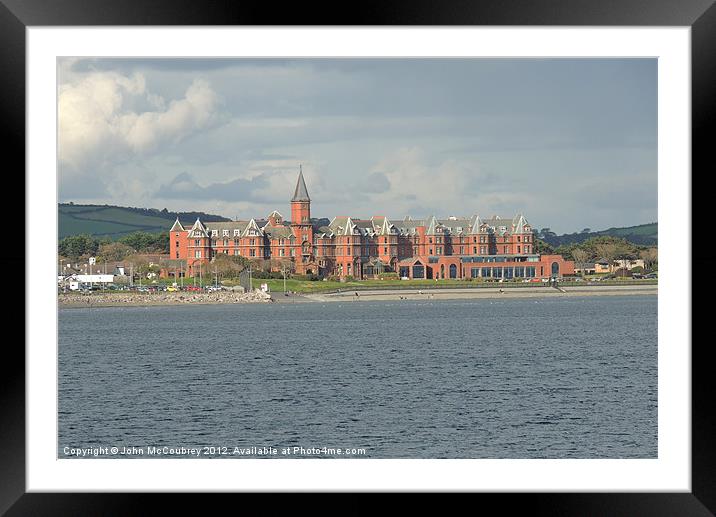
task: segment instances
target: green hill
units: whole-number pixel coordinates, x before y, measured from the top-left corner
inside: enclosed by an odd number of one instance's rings
[[[611,228],[601,231],[566,234],[559,236],[549,233],[545,235],[541,233],[538,237],[555,247],[562,245],[577,244],[594,237],[603,236],[610,236],[623,238],[634,244],[652,246],[658,244],[658,222],[634,226],[618,228]]]
[[[107,205],[92,205],[58,204],[58,239],[72,235],[87,234],[98,237],[108,237],[115,239],[137,231],[152,233],[167,232],[178,216],[183,225],[192,225],[199,216],[203,222],[230,221],[225,217],[197,212],[170,212],[165,209],[161,210]]]

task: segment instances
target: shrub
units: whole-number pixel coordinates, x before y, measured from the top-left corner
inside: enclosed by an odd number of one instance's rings
[[[399,279],[398,273],[392,272],[385,272],[378,275],[378,279],[381,280],[395,280]]]

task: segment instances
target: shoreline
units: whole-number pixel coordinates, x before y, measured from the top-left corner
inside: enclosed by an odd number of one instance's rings
[[[445,289],[434,289],[428,288],[418,289],[345,291],[334,293],[293,294],[287,297],[280,293],[267,294],[259,291],[248,293],[221,292],[207,293],[107,293],[90,294],[58,293],[58,308],[137,307],[188,305],[262,303],[306,303],[420,300],[498,299],[523,298],[547,298],[564,297],[658,295],[658,285],[621,286],[590,286],[568,287],[557,289],[550,287],[515,288]]]
[[[382,290],[361,290],[356,297],[356,291],[347,291],[338,293],[316,294],[309,294],[304,296],[314,301],[331,302],[394,300],[421,300],[478,299],[540,298],[599,296],[658,295],[658,285],[626,286],[621,286],[591,286],[567,287],[558,289],[550,287],[514,288],[446,289]]]

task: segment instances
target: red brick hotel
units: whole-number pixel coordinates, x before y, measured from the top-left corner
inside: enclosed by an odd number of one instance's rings
[[[198,218],[191,228],[186,228],[177,220],[170,231],[170,258],[186,261],[189,276],[201,263],[206,264],[219,253],[238,255],[251,259],[271,260],[274,268],[280,268],[280,262],[288,260],[294,264],[296,273],[325,276],[352,277],[359,279],[374,278],[383,273],[396,272],[402,277],[428,279],[469,278],[502,279],[561,277],[574,274],[574,263],[563,259],[561,255],[540,255],[535,252],[531,226],[522,214],[509,218],[493,217],[482,220],[477,214],[465,219],[459,217],[414,219],[409,216],[399,221],[392,221],[383,216],[374,216],[367,220],[338,215],[325,227],[311,223],[310,200],[302,172],[300,171],[291,204],[291,220],[287,223],[278,211],[273,211],[267,218],[241,221],[202,223]]]

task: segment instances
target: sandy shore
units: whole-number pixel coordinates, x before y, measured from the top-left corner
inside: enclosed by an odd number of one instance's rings
[[[63,308],[135,306],[154,306],[200,304],[257,303],[344,302],[403,300],[492,299],[597,296],[658,295],[658,285],[638,285],[634,286],[591,286],[567,287],[560,290],[549,287],[501,288],[424,289],[366,290],[357,291],[349,290],[337,293],[309,294],[284,296],[283,292],[268,295],[258,291],[251,293],[238,293],[225,291],[209,293],[199,292],[180,292],[140,293],[132,292],[80,294],[76,293],[62,293],[58,295],[58,305]]]
[[[304,295],[309,299],[321,302],[331,302],[391,300],[462,299],[530,298],[596,296],[653,295],[658,295],[658,285],[636,285],[634,286],[591,286],[569,287],[557,289],[551,287],[499,288],[472,288],[454,289],[390,290],[356,291],[348,291],[337,293]]]

